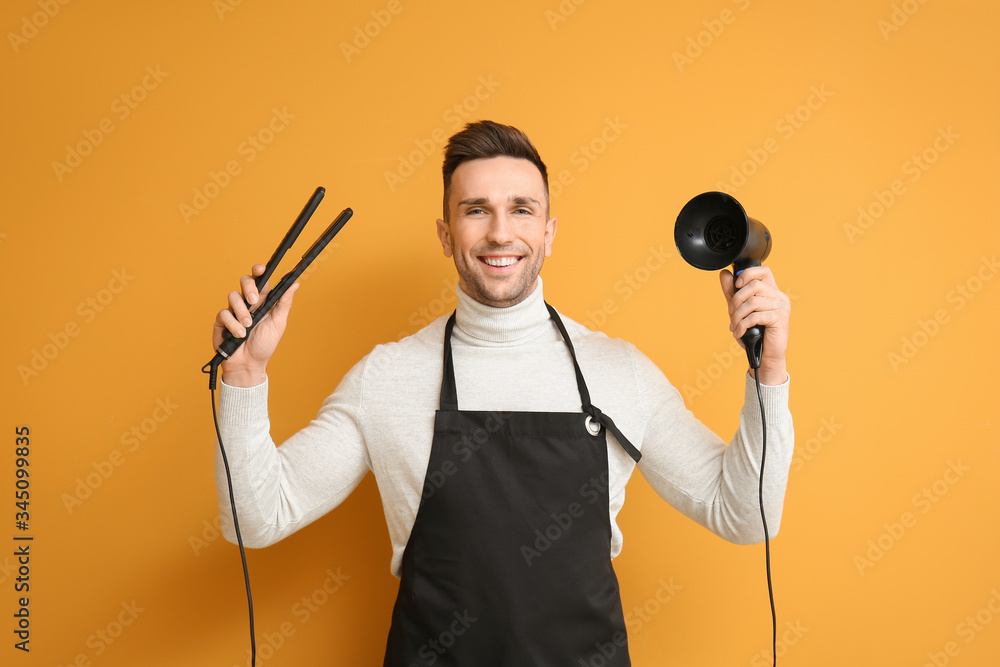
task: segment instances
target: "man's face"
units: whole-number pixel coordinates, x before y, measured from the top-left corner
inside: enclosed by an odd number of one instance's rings
[[[437,231],[446,257],[454,257],[462,291],[483,304],[498,307],[508,307],[523,301],[533,290],[544,259],[549,256],[556,230],[556,218],[547,218],[547,199],[543,179],[537,167],[528,160],[506,157],[496,157],[462,162],[453,173],[448,204],[449,221],[437,220]]]

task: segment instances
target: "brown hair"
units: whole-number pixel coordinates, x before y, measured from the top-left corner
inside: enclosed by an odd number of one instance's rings
[[[528,160],[538,168],[543,180],[546,196],[546,215],[548,215],[548,187],[547,170],[538,153],[527,136],[517,128],[485,120],[467,124],[463,130],[453,135],[446,146],[442,168],[444,185],[444,220],[448,221],[449,213],[448,206],[452,176],[457,167],[462,163],[470,160],[503,156]]]

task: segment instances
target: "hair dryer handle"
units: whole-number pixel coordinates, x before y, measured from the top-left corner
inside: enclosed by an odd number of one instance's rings
[[[763,351],[764,333],[766,327],[758,325],[750,328],[745,332],[741,339],[744,344],[749,364],[752,369],[759,370]]]
[[[763,349],[764,326],[757,325],[750,328],[745,332],[741,339],[744,344],[749,364],[752,369],[758,370],[760,366]],[[733,265],[734,279],[739,276],[742,271],[751,267],[761,266],[760,259],[754,258],[737,260]]]

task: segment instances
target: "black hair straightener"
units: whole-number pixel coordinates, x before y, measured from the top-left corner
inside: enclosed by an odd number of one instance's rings
[[[246,336],[238,339],[227,330],[223,331],[223,341],[217,349],[217,353],[209,363],[202,367],[202,372],[210,375],[209,385],[212,390],[216,389],[217,371],[220,364],[237,350],[249,336],[254,327],[326,247],[352,216],[354,211],[346,207],[305,253],[293,270],[283,276],[275,287],[268,292],[263,303],[251,314],[253,322],[246,330]],[[318,187],[313,194],[267,263],[264,273],[254,281],[259,292],[262,289],[287,251],[295,241],[323,198],[326,189]],[[251,304],[245,302],[249,310]]]

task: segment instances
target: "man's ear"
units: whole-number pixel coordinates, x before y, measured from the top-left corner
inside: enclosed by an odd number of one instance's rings
[[[443,251],[446,258],[452,258],[452,247],[450,229],[450,224],[442,219],[437,219],[436,224],[437,230],[437,234],[442,245]]]
[[[554,216],[546,222],[546,228],[544,240],[545,257],[551,256],[552,250],[552,246],[557,230],[557,220]]]

